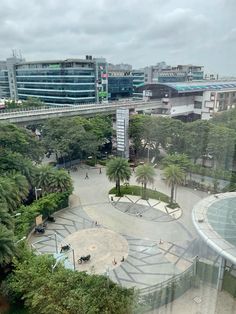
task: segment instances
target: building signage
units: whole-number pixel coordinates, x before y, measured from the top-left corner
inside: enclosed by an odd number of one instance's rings
[[[129,159],[129,137],[128,133],[129,123],[129,109],[125,108],[118,108],[116,112],[116,125],[117,145],[117,150],[119,154],[123,157],[127,159]]]

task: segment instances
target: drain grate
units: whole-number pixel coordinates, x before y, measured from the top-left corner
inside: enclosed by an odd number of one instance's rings
[[[194,302],[198,304],[200,304],[202,302],[201,298],[196,296],[196,297],[193,298]],[[197,313],[196,312],[196,314],[197,314]]]

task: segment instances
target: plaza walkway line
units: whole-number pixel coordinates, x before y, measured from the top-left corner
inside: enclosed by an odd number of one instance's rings
[[[88,215],[95,221],[97,221],[104,226],[119,233],[150,240],[159,241],[160,238],[166,241],[177,243],[182,243],[194,237],[192,233],[193,228],[191,220],[191,215],[192,203],[189,207],[189,201],[195,202],[201,198],[197,195],[192,196],[188,199],[184,194],[188,208],[189,213],[185,215],[183,221],[160,222],[157,227],[157,222],[146,221],[134,216],[128,215],[114,208],[109,199],[108,192],[114,185],[110,182],[109,182],[105,175],[105,170],[104,168],[101,175],[98,169],[87,169],[79,168],[78,172],[71,174],[74,182],[74,195],[79,198],[76,203],[77,205],[81,205]],[[90,179],[85,179],[86,173],[87,171]],[[135,177],[131,178],[131,182],[135,180]],[[165,190],[160,192],[167,192],[167,186]],[[187,220],[187,225],[185,225],[185,217]],[[160,185],[158,182],[159,178],[155,181]]]

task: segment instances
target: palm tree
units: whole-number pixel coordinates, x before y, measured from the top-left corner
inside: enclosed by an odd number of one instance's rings
[[[18,188],[18,194],[21,200],[26,199],[29,193],[29,184],[25,176],[18,172],[14,171],[12,171],[9,176],[9,178],[13,181],[16,188],[17,190]]]
[[[44,165],[40,167],[39,166],[38,171],[36,176],[35,183],[36,187],[40,187],[42,189],[42,193],[45,194],[52,192],[51,190],[51,186],[53,179],[53,175],[54,171],[52,167],[48,165]]]
[[[164,169],[164,174],[166,178],[167,183],[171,188],[171,198],[170,202],[172,205],[174,198],[174,191],[175,187],[183,182],[184,178],[184,173],[182,169],[178,166],[174,164],[172,164],[170,165]]]
[[[16,252],[16,247],[14,241],[14,237],[13,232],[7,229],[7,227],[1,224],[0,225],[0,265],[2,266],[5,264],[9,263],[12,259]]]
[[[8,212],[7,205],[4,203],[0,203],[0,224],[1,224],[5,225],[8,229],[12,230],[14,226],[13,218]]]
[[[147,164],[139,166],[138,166],[136,170],[136,180],[138,183],[142,183],[142,197],[143,199],[147,199],[146,191],[147,189],[147,183],[152,184],[154,181],[155,172],[153,167],[151,165]]]
[[[59,192],[72,191],[73,189],[72,180],[71,178],[66,171],[61,169],[62,170],[55,170],[53,173],[53,177],[52,177],[50,185],[51,191],[55,192]]]
[[[15,211],[20,204],[21,203],[21,199],[19,195],[19,189],[11,179],[7,177],[0,177],[0,201],[1,203],[5,203],[7,205],[8,211],[12,212]]]
[[[109,180],[115,182],[116,182],[116,193],[119,197],[121,195],[120,186],[120,182],[129,180],[131,175],[131,171],[127,160],[119,157],[120,158],[115,158],[111,160],[107,163],[106,172],[106,174]]]
[[[61,169],[60,170],[54,169],[51,166],[47,165],[45,166],[41,166],[38,170],[38,171],[35,182],[36,186],[37,187],[42,189],[43,194],[51,193],[56,192],[60,192],[71,191],[72,193],[73,187],[71,178],[65,170]]]

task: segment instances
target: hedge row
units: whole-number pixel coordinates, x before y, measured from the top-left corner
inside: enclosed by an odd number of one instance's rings
[[[191,172],[195,174],[199,174],[199,175],[211,177],[217,179],[227,180],[230,181],[232,173],[229,171],[224,170],[222,169],[218,169],[206,168],[200,165],[193,165],[191,168]]]
[[[52,193],[45,196],[39,199],[30,205],[28,206],[21,206],[18,211],[19,215],[15,218],[15,236],[20,239],[21,238],[28,235],[31,230],[35,224],[35,219],[38,215],[42,214],[44,218],[59,210],[68,206],[69,195],[68,191],[63,193]]]
[[[139,186],[129,185],[123,185],[125,186],[121,186],[121,195],[132,195],[141,196],[142,190],[143,189]],[[147,198],[154,199],[162,201],[166,203],[169,203],[170,199],[168,196],[158,191],[153,190],[151,189],[147,189]],[[109,194],[116,194],[116,189],[114,186],[109,192]]]

